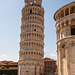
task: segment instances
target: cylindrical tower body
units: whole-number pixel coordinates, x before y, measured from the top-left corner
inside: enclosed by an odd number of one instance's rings
[[[43,75],[43,70],[44,62],[43,57],[44,59],[44,10],[41,6],[42,0],[25,0],[25,6],[22,10],[22,17],[21,21],[22,19],[21,28],[21,33],[20,38],[21,38],[20,42],[20,46],[19,59],[19,66],[18,75]]]
[[[75,2],[71,2],[73,3],[68,4],[61,8],[55,13],[54,18],[56,22],[55,28],[56,26],[57,40],[57,57],[58,65],[57,63],[58,67],[57,65],[58,69],[58,75],[75,75]]]

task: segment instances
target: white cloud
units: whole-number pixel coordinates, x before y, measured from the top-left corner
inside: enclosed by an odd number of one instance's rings
[[[1,54],[3,55],[0,55],[0,61],[7,60],[9,61],[12,60],[11,57],[5,54]]]
[[[46,57],[57,60],[57,55],[52,53],[53,54],[46,54],[45,57]]]
[[[50,54],[50,56],[52,56],[56,57],[56,55],[54,54]]]
[[[46,57],[54,59],[57,59],[57,55],[56,51],[44,48],[45,56]]]
[[[54,54],[48,54],[47,57],[50,57],[48,58],[53,57],[55,58],[57,56]]]
[[[0,57],[0,61],[4,61],[4,60],[17,62],[18,61],[18,57],[13,56],[15,55],[11,56],[10,56],[6,54],[1,54]]]

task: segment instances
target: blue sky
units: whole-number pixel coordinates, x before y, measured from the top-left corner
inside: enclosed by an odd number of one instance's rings
[[[19,57],[19,47],[20,37],[20,33],[21,17],[21,11],[24,6],[24,0],[0,0],[0,61],[3,60],[9,60],[18,61]],[[57,47],[56,49],[56,35],[55,24],[54,17],[53,19],[54,14],[58,9],[67,4],[74,1],[75,0],[43,0],[42,6],[44,7],[45,13],[45,18],[44,16],[45,21],[44,23],[45,29],[45,33],[44,31],[45,35],[45,42],[44,40],[45,44],[45,57],[49,57],[53,59],[57,59],[56,56],[57,56],[56,53],[57,55],[56,51]]]

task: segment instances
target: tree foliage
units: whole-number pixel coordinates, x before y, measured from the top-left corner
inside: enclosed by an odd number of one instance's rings
[[[2,66],[1,69],[5,69],[5,66]]]
[[[6,68],[9,69],[9,65],[7,63]]]

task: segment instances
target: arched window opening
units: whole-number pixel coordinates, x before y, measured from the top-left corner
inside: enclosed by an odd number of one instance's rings
[[[60,12],[58,15],[58,19],[60,19]]]
[[[72,26],[71,27],[71,35],[75,35],[75,25],[74,25]]]
[[[33,2],[31,2],[30,5],[33,5]]]
[[[35,67],[35,75],[36,75],[36,65]]]
[[[32,10],[30,10],[30,14],[32,14]]]
[[[34,0],[34,3],[36,3],[36,0]]]
[[[70,14],[75,13],[75,6],[71,7],[70,12],[72,13]]]
[[[69,21],[67,19],[66,24],[67,25],[68,25]]]
[[[33,30],[36,31],[36,29]]]
[[[69,15],[69,10],[68,7],[65,11],[65,16]]]
[[[61,14],[61,18],[65,17],[64,16],[64,11],[62,9]]]

